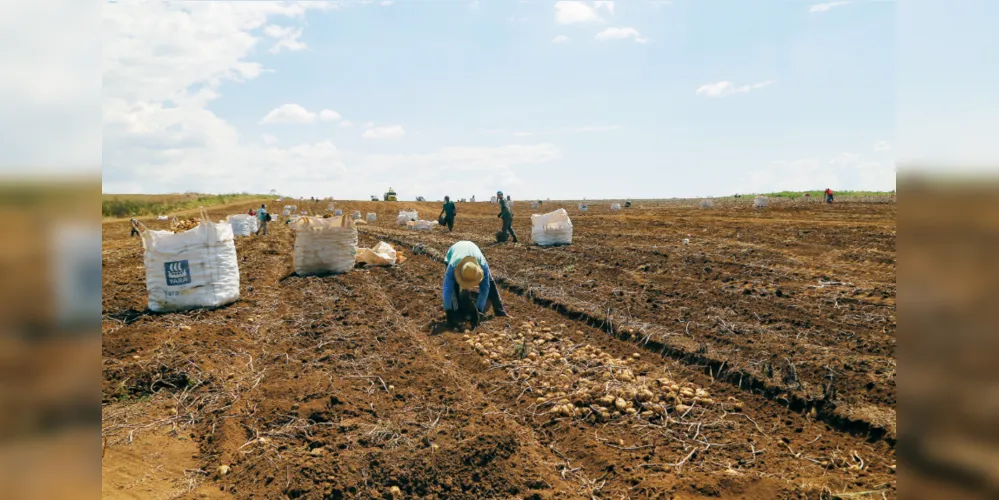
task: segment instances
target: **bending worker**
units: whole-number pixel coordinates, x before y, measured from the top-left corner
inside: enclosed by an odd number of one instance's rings
[[[497,317],[508,316],[501,301],[496,283],[490,274],[487,261],[478,246],[469,241],[459,241],[450,247],[445,256],[447,267],[444,275],[442,299],[445,312],[449,325],[463,324],[466,318],[470,315],[474,318],[472,322],[476,326],[480,313],[484,315],[490,302]],[[458,295],[476,293],[474,311],[464,309],[470,304],[463,304]]]
[[[456,211],[456,206],[454,202],[451,202],[449,196],[445,196],[442,211],[438,218],[442,215],[444,216],[444,224],[449,228],[447,229],[452,232],[455,219]]]
[[[500,214],[497,216],[502,219],[503,224],[501,232],[510,235],[514,244],[518,241],[515,233],[512,227],[513,217],[513,213],[509,205],[509,202],[504,197],[502,191],[497,191],[497,198],[500,205]]]

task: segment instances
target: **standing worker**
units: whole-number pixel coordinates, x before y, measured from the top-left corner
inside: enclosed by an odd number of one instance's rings
[[[451,202],[449,196],[445,196],[442,211],[438,218],[444,215],[444,223],[448,228],[449,232],[453,230],[454,223],[456,214],[456,207],[455,203]]]
[[[827,204],[828,203],[833,203],[833,193],[831,189],[827,188],[825,191],[825,196]]]
[[[504,317],[508,316],[500,298],[495,280],[490,274],[487,261],[478,246],[469,241],[459,241],[450,247],[445,256],[447,267],[444,276],[442,291],[443,304],[448,323],[452,328],[463,324],[466,319],[471,315],[473,327],[477,326],[480,316],[485,313],[490,303],[497,317]],[[472,292],[477,294],[475,303],[470,302]]]
[[[510,235],[514,243],[518,241],[517,237],[512,227],[513,217],[513,213],[509,206],[509,202],[503,196],[502,191],[497,191],[497,198],[500,205],[500,214],[497,216],[502,219],[503,225],[501,231],[501,233]]]
[[[265,204],[261,204],[260,208],[257,212],[257,217],[259,224],[258,230],[255,234],[259,235],[262,230],[264,236],[268,235],[267,234],[267,223],[269,219],[269,215],[267,212]]]
[[[139,230],[138,229],[138,220],[134,218],[130,218],[131,228],[130,237],[138,236],[142,236]]]

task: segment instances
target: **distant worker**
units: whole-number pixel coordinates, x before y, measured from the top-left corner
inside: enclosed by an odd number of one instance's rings
[[[503,223],[501,233],[505,235],[508,234],[512,237],[512,240],[515,244],[518,240],[517,237],[512,227],[513,217],[513,213],[510,208],[508,200],[504,198],[502,191],[497,191],[497,199],[500,205],[500,212],[497,217],[501,218]]]
[[[253,216],[255,215],[255,212],[252,208],[248,210],[248,215]]]
[[[141,236],[141,234],[139,230],[138,229],[138,225],[139,223],[137,219],[133,218],[130,219],[131,226],[130,237]]]
[[[443,217],[444,224],[448,227],[449,232],[453,230],[456,213],[456,207],[455,203],[451,202],[449,196],[445,196],[442,211],[438,218]]]
[[[267,223],[269,220],[269,215],[267,212],[265,204],[261,204],[260,208],[257,212],[257,217],[259,224],[258,230],[255,234],[259,235],[262,230],[263,235],[267,235]]]
[[[825,191],[825,198],[827,203],[833,203],[834,195],[833,196],[833,191],[831,189],[827,188]]]
[[[500,298],[497,285],[490,273],[487,261],[478,246],[469,241],[459,241],[450,247],[445,256],[447,266],[444,276],[442,291],[443,304],[448,325],[453,328],[462,326],[467,319],[471,319],[473,327],[477,326],[482,316],[486,313],[488,305],[492,305],[496,317],[504,317],[508,316]],[[475,302],[472,302],[474,292]]]

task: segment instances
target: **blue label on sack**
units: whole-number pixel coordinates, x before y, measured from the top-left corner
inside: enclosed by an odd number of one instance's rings
[[[164,263],[166,276],[167,285],[170,286],[182,285],[191,283],[191,275],[188,260],[168,262]]]

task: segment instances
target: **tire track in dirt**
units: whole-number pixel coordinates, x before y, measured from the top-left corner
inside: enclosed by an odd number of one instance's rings
[[[856,436],[863,437],[873,442],[883,440],[893,449],[896,439],[894,429],[889,429],[882,423],[865,419],[863,414],[857,418],[837,411],[833,405],[827,405],[825,401],[810,399],[801,395],[791,387],[776,385],[747,371],[729,366],[728,361],[712,358],[699,352],[700,348],[693,342],[663,342],[647,336],[642,339],[638,329],[628,325],[615,325],[613,320],[602,314],[589,311],[555,300],[550,299],[533,292],[530,287],[501,276],[496,276],[497,282],[507,290],[530,299],[540,306],[553,309],[569,319],[582,322],[599,329],[622,340],[637,342],[645,349],[668,356],[691,365],[703,367],[713,377],[735,385],[740,389],[764,395],[768,399],[782,405],[795,412],[810,412],[834,429]],[[416,243],[402,238],[399,231],[390,232],[380,228],[365,227],[360,231],[412,248]],[[440,250],[421,243],[430,257],[442,263],[443,254]]]
[[[452,353],[465,374],[507,414],[526,427],[533,427],[541,442],[552,444],[567,461],[567,469],[582,468],[581,485],[601,486],[599,492],[611,496],[633,492],[648,496],[680,491],[704,496],[714,489],[744,491],[748,498],[784,498],[820,483],[840,492],[845,484],[883,487],[894,482],[889,467],[894,463],[893,452],[882,444],[861,441],[834,432],[826,425],[772,404],[768,399],[719,383],[696,368],[689,368],[667,357],[638,362],[631,366],[637,372],[654,379],[657,373],[667,373],[710,389],[716,399],[745,399],[743,414],[726,413],[709,438],[721,446],[698,451],[686,467],[645,468],[631,464],[678,463],[692,450],[679,438],[657,440],[655,427],[622,422],[601,425],[563,419],[552,420],[532,402],[538,395],[532,387],[514,383],[502,364],[488,363],[453,333],[440,330],[439,286],[426,286],[441,279],[442,267],[425,256],[414,256],[401,265],[384,271],[393,278],[379,281],[389,296],[407,303],[401,308],[409,321],[419,323],[424,342],[445,353]],[[637,354],[641,347],[605,335],[600,327],[567,324],[564,316],[523,296],[504,297],[515,321],[492,318],[477,329],[488,332],[515,330],[522,321],[543,321],[559,333],[560,338],[576,347],[592,345],[625,359]],[[829,450],[853,448],[876,464],[867,469],[871,476],[859,481],[848,472],[819,466],[803,456],[799,448]],[[762,447],[777,453],[758,459],[756,453]],[[377,242],[365,234],[361,246]],[[765,481],[763,477],[781,478],[777,483]],[[756,467],[768,471],[761,475]]]

